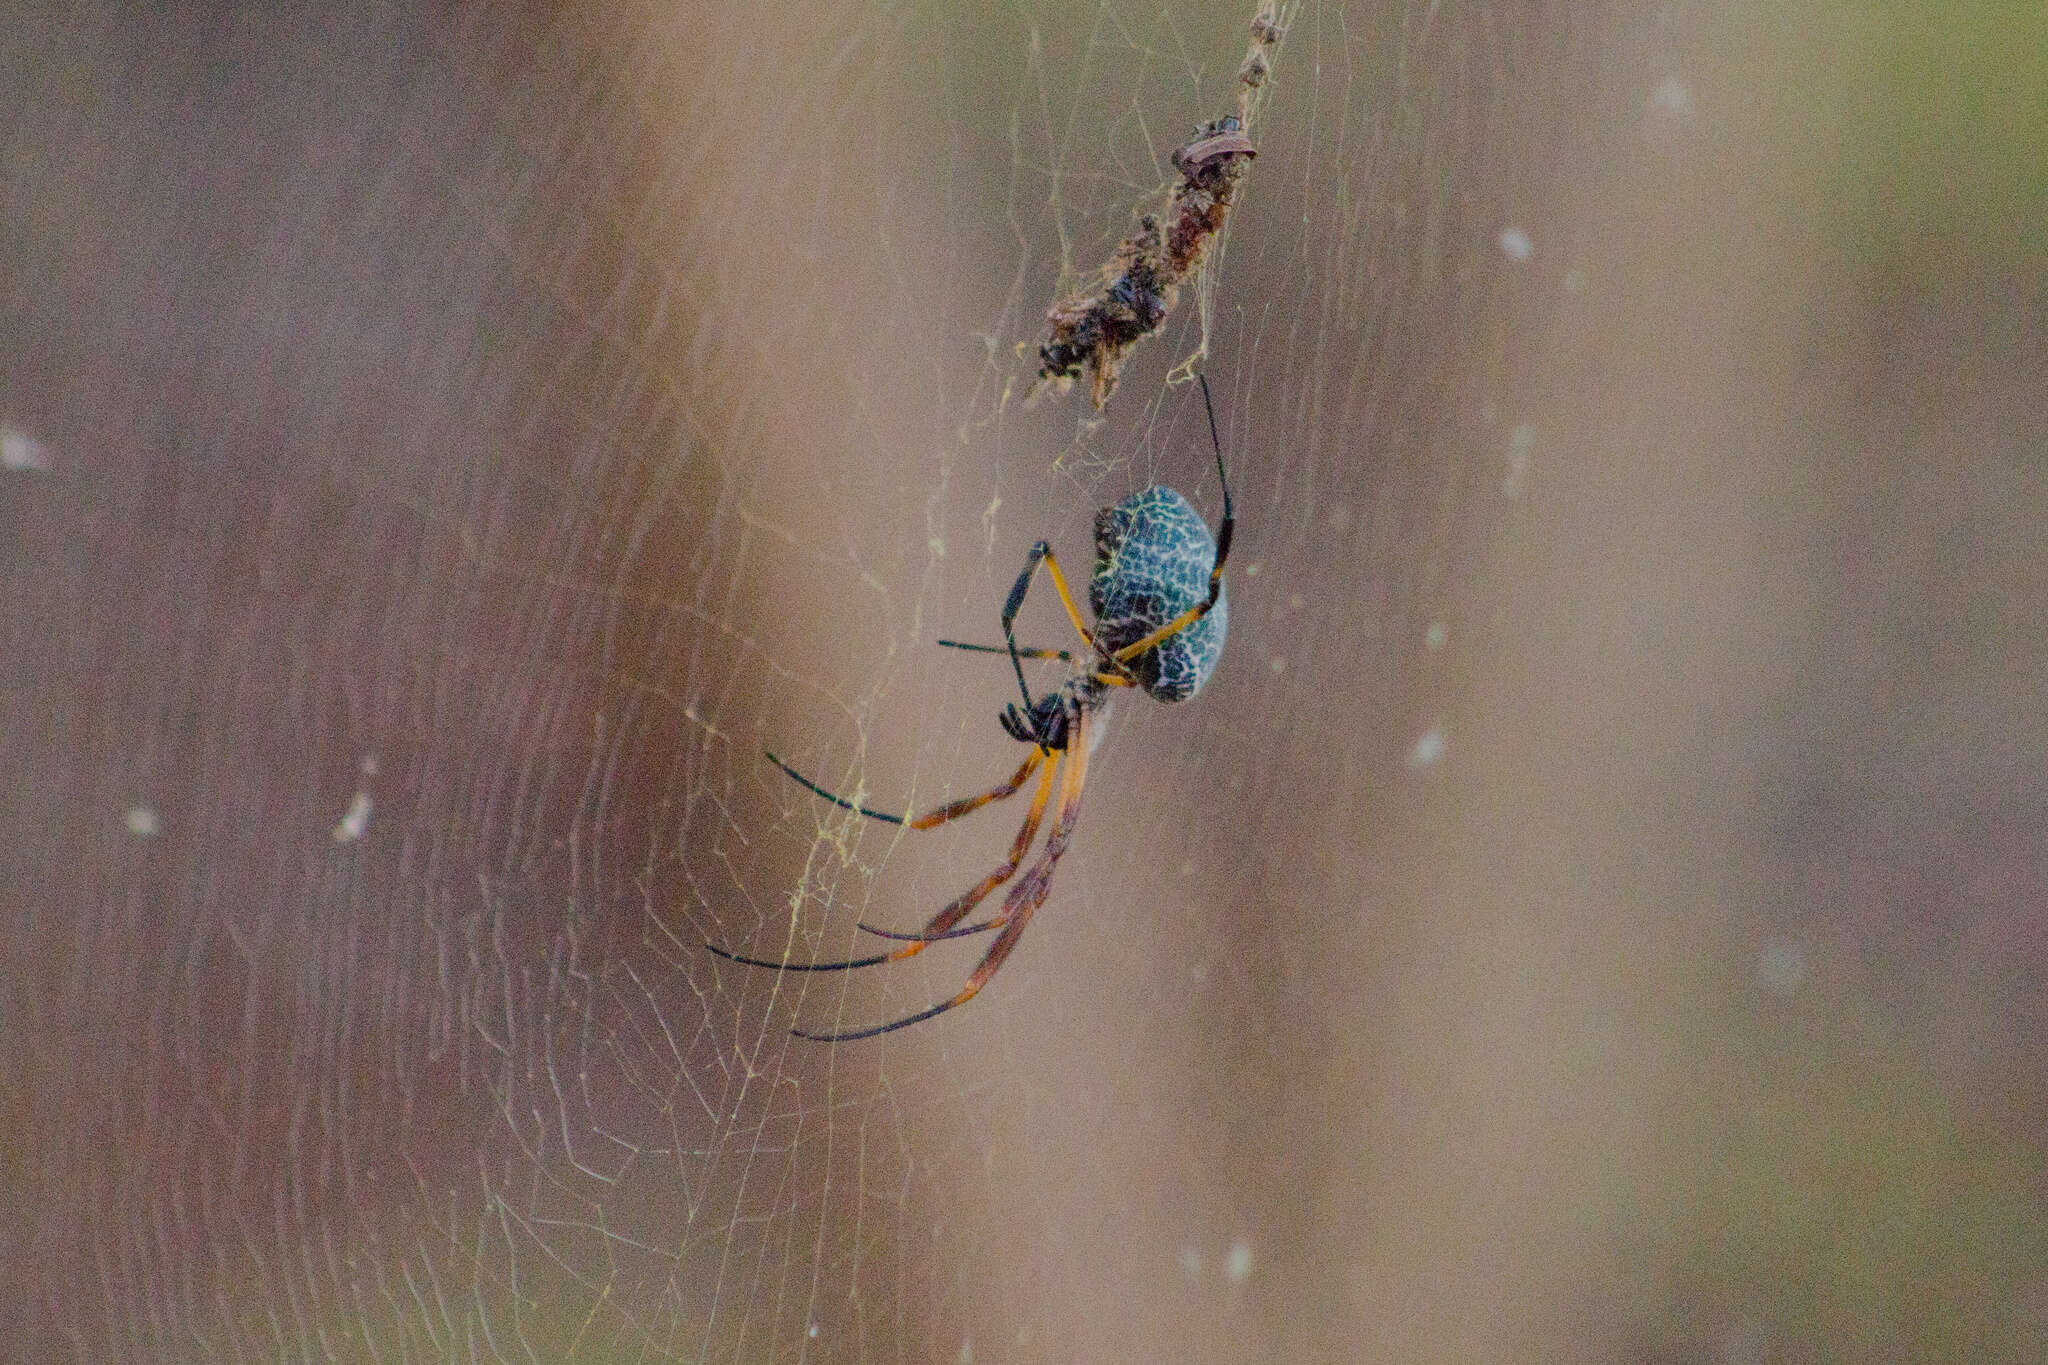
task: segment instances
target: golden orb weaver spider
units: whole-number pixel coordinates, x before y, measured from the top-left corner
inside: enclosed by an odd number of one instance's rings
[[[941,646],[1010,655],[1024,705],[1008,704],[998,718],[1005,732],[1032,749],[1006,782],[914,817],[875,811],[835,794],[805,777],[772,753],[765,756],[796,782],[829,802],[869,818],[920,830],[934,828],[1016,794],[1036,774],[1031,804],[1005,861],[938,912],[914,935],[859,925],[861,931],[904,944],[888,952],[841,961],[794,963],[744,956],[707,942],[707,950],[736,964],[806,972],[844,971],[908,959],[934,943],[993,930],[1001,931],[961,990],[946,1000],[890,1023],[842,1031],[791,1030],[798,1038],[835,1043],[871,1037],[927,1020],[967,1002],[987,984],[1013,950],[1032,915],[1048,896],[1051,877],[1077,823],[1096,719],[1114,687],[1136,687],[1163,703],[1188,700],[1202,688],[1220,658],[1229,622],[1223,572],[1235,529],[1230,492],[1206,378],[1200,380],[1223,496],[1223,520],[1213,539],[1205,521],[1178,491],[1156,484],[1098,511],[1095,524],[1096,554],[1089,594],[1095,627],[1084,623],[1048,541],[1035,542],[1000,615],[1005,645],[987,646],[940,640]],[[1013,623],[1042,562],[1088,652],[1080,659],[1064,650],[1018,648]],[[1053,826],[1040,855],[1009,892],[1000,911],[978,924],[959,926],[978,904],[1013,877],[1042,825],[1058,771],[1061,779]],[[1076,666],[1061,686],[1034,699],[1022,667],[1023,658],[1064,660]]]

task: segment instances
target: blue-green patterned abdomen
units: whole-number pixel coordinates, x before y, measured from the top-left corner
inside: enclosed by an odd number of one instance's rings
[[[1099,511],[1096,521],[1096,560],[1089,593],[1098,643],[1111,652],[1145,637],[1206,600],[1217,548],[1209,526],[1179,492],[1156,484]],[[1227,628],[1227,596],[1220,596],[1214,608],[1204,617],[1127,663],[1146,693],[1162,702],[1178,702],[1194,696],[1209,678],[1223,649]]]

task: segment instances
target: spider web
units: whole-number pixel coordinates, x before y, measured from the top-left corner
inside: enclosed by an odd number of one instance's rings
[[[1250,171],[1219,249],[1098,418],[1079,394],[1025,403],[1048,304],[1086,282],[1168,185],[1167,153],[1232,104],[1254,4],[609,6],[604,10],[21,18],[4,41],[16,279],[7,296],[5,694],[9,912],[0,1335],[17,1359],[723,1361],[1762,1357],[1763,1342],[1840,1343],[1923,1263],[1888,1259],[1779,1297],[1769,1255],[1716,1250],[1705,1208],[1744,1208],[1777,1246],[1821,1236],[1767,1194],[1776,1152],[1821,1129],[1773,1100],[1816,1054],[1859,1114],[1891,1095],[1912,1119],[1904,1151],[1872,1119],[1867,1148],[1963,1182],[1970,1217],[1937,1248],[1987,1308],[1886,1318],[1897,1340],[2024,1356],[2039,1324],[2006,1289],[2044,1267],[2027,1164],[2037,1130],[1998,1127],[1987,1158],[1959,1128],[1971,1082],[1923,1064],[1925,1037],[1857,1062],[1868,1000],[1941,1000],[1975,959],[1928,949],[1925,974],[1823,996],[1811,1053],[1783,1043],[1747,975],[1725,991],[1699,974],[1757,951],[1768,1011],[1824,953],[1741,889],[1828,881],[1832,855],[1755,836],[1753,753],[1717,769],[1717,734],[1789,735],[1812,562],[1756,526],[1806,485],[1710,440],[1763,382],[1717,370],[1703,398],[1646,360],[1687,349],[1628,286],[1675,289],[1733,355],[1740,310],[1632,247],[1607,194],[1687,251],[1659,196],[1706,193],[1688,66],[1737,65],[1709,17],[1560,7],[1289,3]],[[703,943],[799,962],[876,951],[857,921],[909,931],[1003,857],[1021,801],[929,834],[864,821],[787,781],[762,751],[873,807],[920,810],[996,783],[1019,759],[994,717],[1013,694],[1004,660],[935,648],[938,636],[995,643],[1000,601],[1037,537],[1085,576],[1094,509],[1158,480],[1221,516],[1193,369],[1211,379],[1238,509],[1230,645],[1214,683],[1186,707],[1120,699],[1094,766],[1078,837],[1018,954],[969,1007],[889,1037],[828,1048],[787,1030],[880,1023],[957,991],[984,940],[858,974],[776,973],[717,961]],[[1736,698],[1707,717],[1661,700],[1618,720],[1584,698],[1671,696],[1670,658]],[[1673,1079],[1731,1036],[1766,1059],[1702,1094]],[[1022,618],[1027,644],[1073,644],[1043,582]],[[2027,765],[1976,750],[1949,795]],[[1750,1137],[1696,1136],[1720,1104],[1756,1117]],[[2029,822],[2007,805],[1987,838],[2017,861]],[[2032,575],[2019,521],[1982,554]],[[1644,443],[1669,439],[1670,464],[1619,486]],[[2035,1019],[2017,986],[1983,1033]],[[2037,485],[1970,513],[2024,519]],[[1680,838],[1724,829],[1725,862]]]

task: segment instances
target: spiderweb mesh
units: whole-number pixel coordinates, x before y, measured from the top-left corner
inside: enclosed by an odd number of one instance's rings
[[[8,426],[5,813],[9,837],[2,1355],[25,1359],[921,1360],[1531,1358],[1564,1349],[1734,1359],[1780,1328],[1765,1261],[1687,1259],[1698,1207],[1755,1186],[1752,1147],[1681,1136],[1732,1093],[1679,1086],[1724,995],[1686,970],[1765,946],[1766,984],[1804,970],[1805,940],[1717,899],[1770,860],[1731,836],[1723,865],[1680,838],[1750,799],[1750,767],[1702,776],[1708,739],[1789,706],[1810,562],[1747,520],[1806,487],[1765,469],[1730,489],[1703,433],[1763,382],[1747,369],[1636,407],[1682,339],[1628,290],[1671,278],[1626,248],[1667,194],[1711,195],[1681,175],[1706,20],[1562,6],[1290,3],[1229,227],[1098,417],[1080,392],[1027,402],[1050,303],[1089,286],[1198,124],[1232,110],[1254,3],[1032,3],[388,10],[22,19],[6,41],[16,278],[2,420]],[[1211,687],[1185,707],[1121,698],[1095,758],[1078,837],[1020,951],[971,1005],[901,1034],[829,1048],[788,1033],[889,1020],[957,991],[980,939],[858,974],[780,973],[716,960],[703,944],[797,962],[875,951],[857,921],[908,931],[1004,856],[1021,800],[931,834],[866,821],[804,792],[761,752],[878,809],[923,809],[998,782],[1021,756],[994,721],[1015,687],[1003,661],[933,644],[997,641],[997,606],[1037,537],[1084,576],[1094,509],[1157,480],[1221,516],[1194,370],[1212,384],[1239,515],[1229,649]],[[1913,1159],[1969,1172],[1975,1222],[1947,1246],[2000,1306],[1990,1248],[2039,1233],[2011,1133],[1988,1166],[1966,1161],[1933,1080]],[[1723,626],[1757,600],[1764,660],[1692,635],[1697,582],[1760,562],[1766,589],[1700,606]],[[1669,651],[1746,701],[1703,717],[1639,649],[1661,629]],[[1071,648],[1072,631],[1042,582],[1019,623],[1027,643]],[[2037,1321],[2001,1306],[1975,1319],[1985,1351],[2024,1348]],[[1667,551],[1676,508],[1706,503],[1737,528]],[[1611,471],[1663,438],[1687,455],[1619,490]],[[1583,551],[1585,605],[1557,617],[1558,555]],[[1591,701],[1614,687],[1664,699],[1619,721]],[[1648,1260],[1661,1268],[1604,1298],[1583,1288]],[[1859,1290],[1822,1285],[1814,1301],[1854,1318]],[[1489,868],[1529,860],[1508,894],[1484,889]],[[1489,778],[1445,776],[1471,751],[1493,754]]]

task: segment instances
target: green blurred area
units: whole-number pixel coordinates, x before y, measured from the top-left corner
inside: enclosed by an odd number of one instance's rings
[[[1829,611],[1867,625],[1830,638],[1851,657],[1814,666],[1804,716],[1873,688],[1872,713],[1832,742],[1917,744],[1943,775],[1925,781],[1977,815],[2015,799],[1983,788],[2002,768],[1982,751],[2032,744],[2024,733],[1988,741],[1956,714],[2005,716],[2013,688],[2035,687],[2027,613],[1986,607],[2033,600],[2040,490],[2023,472],[2048,449],[2022,428],[1987,424],[2011,440],[1956,440],[1964,393],[2022,391],[2038,372],[2048,277],[2048,4],[1969,3],[1757,5],[1730,17],[1731,91],[1756,103],[1735,115],[1738,164],[1767,166],[1757,222],[1795,225],[1796,240],[1734,235],[1737,253],[1811,252],[1784,272],[1784,305],[1815,325],[1821,345],[1859,367],[1848,389],[1817,385],[1815,401],[1853,419],[1821,447],[1791,445],[1774,458],[1816,460],[1843,473],[1805,513],[1829,527],[1835,552],[1867,556],[1862,567],[1816,566],[1846,576]],[[1796,997],[1774,998],[1745,969],[1731,976],[1716,1016],[1702,1021],[1689,1173],[1670,1201],[1638,1222],[1669,1257],[1670,1291],[1639,1329],[1653,1359],[1756,1361],[2036,1361],[2048,1359],[2048,1131],[2039,1112],[2038,1048],[2024,1035],[2040,967],[2009,930],[1978,929],[1986,957],[2013,965],[1990,980],[1937,949],[1942,914],[1974,914],[1969,887],[1948,907],[1924,904],[1925,887],[1893,886],[1871,905],[1772,907],[1781,925],[1838,912],[1854,920],[1853,948],[1814,952]],[[1968,495],[1928,505],[1925,461],[1946,452],[1955,486],[2003,489],[1996,517]],[[1931,816],[1901,792],[1834,794],[1847,810],[1866,799],[1905,828]],[[1984,1024],[1944,1029],[1939,1015],[1965,1001],[1985,1004]],[[1942,635],[1942,604],[1955,600],[1987,624]],[[1938,553],[1912,534],[1946,515],[1957,528]],[[1885,692],[1919,669],[1936,679],[1925,694]],[[1963,684],[1964,648],[1987,653],[1978,684]],[[1910,582],[1910,552],[1942,567]]]
[[[1960,256],[2039,260],[2048,247],[2048,6],[2021,0],[1992,4],[1834,4],[1754,11],[1765,23],[1765,65],[1786,117],[1788,140],[1817,134],[1812,145],[1830,157],[1812,181],[1816,196],[1836,215],[1842,238],[1864,265],[1917,281],[1950,270]]]
[[[1698,1326],[1757,1314],[1771,1360],[2038,1360],[2048,1322],[2048,1192],[2039,1143],[1962,1111],[1938,1083],[1914,1039],[1863,997],[1843,990],[1826,1000],[1760,1002],[1756,1009],[1731,1008],[1720,1035],[1724,1082],[1704,1097],[1699,1201],[1681,1215],[1683,1249],[1674,1266],[1674,1289],[1691,1311],[1664,1319],[1663,1328],[1680,1332],[1668,1345],[1696,1339]]]

